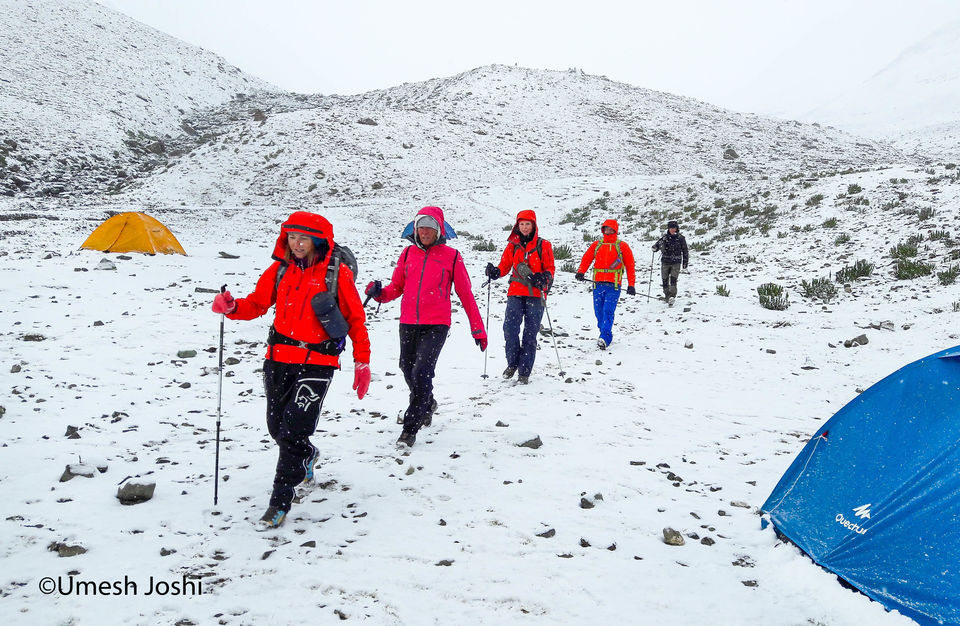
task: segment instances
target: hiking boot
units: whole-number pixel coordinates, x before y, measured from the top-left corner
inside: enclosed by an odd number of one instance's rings
[[[597,345],[599,349],[604,350],[606,349],[608,344],[607,343],[603,338],[599,338],[597,341]]]
[[[416,432],[407,430],[405,428],[402,432],[396,443],[398,448],[404,447],[408,448],[412,448],[415,442],[416,438]]]
[[[529,376],[520,375],[519,377],[518,375],[517,382],[520,384],[529,384]]]
[[[313,483],[315,475],[315,466],[319,458],[320,454],[318,449],[314,447],[314,450],[307,462],[305,477],[301,484]]]
[[[509,366],[504,370],[502,375],[504,379],[509,379],[513,377],[516,372],[517,368],[512,366]]]
[[[432,417],[438,406],[436,399],[432,399],[429,411],[423,421],[423,426],[430,426],[432,423]]]
[[[673,306],[675,302],[675,298],[673,297],[669,297],[671,298],[668,298],[667,302],[669,306]]]
[[[270,506],[256,524],[256,531],[261,532],[277,528],[281,526],[284,523],[287,512],[272,506]]]

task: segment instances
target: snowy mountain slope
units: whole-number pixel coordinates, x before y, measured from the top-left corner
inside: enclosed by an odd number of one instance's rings
[[[118,173],[151,160],[164,160],[164,150],[157,142],[170,134],[182,134],[181,118],[191,111],[229,101],[238,94],[273,89],[270,84],[241,72],[215,55],[175,39],[90,0],[3,0],[0,4],[0,28],[3,43],[0,56],[0,191],[56,194],[114,182]]]
[[[154,211],[184,243],[190,257],[110,256],[118,270],[95,270],[103,254],[74,250],[113,205],[64,210],[48,201],[6,202],[0,272],[10,305],[0,308],[3,353],[0,480],[6,487],[0,549],[5,561],[3,614],[14,622],[95,622],[107,606],[115,623],[340,623],[344,618],[378,624],[481,623],[649,623],[906,624],[911,622],[838,585],[834,578],[760,526],[756,511],[811,432],[861,390],[909,361],[958,342],[954,324],[960,292],[935,278],[894,279],[888,249],[912,234],[924,233],[917,258],[949,267],[956,244],[929,233],[960,230],[960,188],[953,168],[930,171],[901,168],[778,179],[580,178],[450,192],[447,219],[465,234],[455,242],[464,254],[483,310],[482,267],[497,256],[518,205],[537,210],[543,235],[579,256],[602,216],[616,216],[633,229],[623,236],[636,250],[639,294],[648,292],[647,225],[684,203],[699,206],[707,233],[695,235],[697,219],[684,212],[683,228],[695,249],[676,306],[623,296],[611,350],[598,353],[589,293],[562,270],[549,305],[564,376],[549,336],[542,336],[534,375],[526,388],[501,380],[504,283],[493,283],[488,361],[472,344],[463,312],[458,312],[435,379],[440,411],[408,457],[392,448],[407,393],[396,365],[397,303],[369,308],[374,382],[363,402],[352,396],[349,356],[334,381],[315,440],[322,451],[321,488],[295,507],[284,528],[261,536],[250,527],[265,505],[277,451],[265,433],[259,371],[268,320],[227,323],[226,356],[237,358],[224,377],[220,505],[211,507],[218,321],[200,287],[246,293],[267,264],[276,229],[289,210],[278,207],[181,207]],[[360,256],[360,283],[387,276],[404,243],[396,235],[418,206],[387,199],[313,206],[332,220],[338,238]],[[862,257],[877,264],[873,277],[853,281],[828,304],[800,297],[800,281],[832,274]],[[136,601],[61,593],[42,596],[38,586],[45,575],[68,582],[74,580],[137,582]],[[156,479],[157,495],[147,503],[124,508],[113,495],[126,475]],[[792,304],[785,312],[759,308],[755,289],[768,280],[785,285]],[[200,583],[202,594],[144,596],[151,576],[160,581]],[[81,461],[108,467],[104,474],[57,483],[64,464]],[[88,552],[68,559],[46,549],[55,542],[84,546]],[[684,533],[685,546],[667,547],[660,538],[664,526]],[[844,349],[843,341],[865,332],[865,346]],[[516,447],[535,434],[544,442],[538,450]],[[493,253],[470,249],[480,239],[497,243]],[[80,440],[66,438],[67,425],[79,427]],[[195,358],[177,358],[184,349],[198,350]],[[764,201],[784,209],[763,213]]]
[[[960,126],[960,68],[960,48],[957,44],[960,22],[945,25],[941,30],[906,50],[888,66],[870,78],[852,87],[848,92],[802,116],[803,120],[831,124],[858,135],[895,140],[898,145],[919,153],[933,151],[955,159],[960,152],[958,133]]]
[[[486,66],[455,76],[347,97],[313,97],[305,100],[303,110],[279,112],[255,119],[249,112],[258,107],[256,97],[194,123],[212,138],[151,177],[134,181],[129,197],[141,202],[232,203],[321,202],[363,198],[383,198],[414,191],[419,197],[482,185],[509,186],[528,181],[585,176],[748,173],[762,175],[809,170],[870,167],[903,161],[902,155],[886,146],[827,129],[730,112],[690,99],[647,90],[573,71],[561,72],[502,66]]]

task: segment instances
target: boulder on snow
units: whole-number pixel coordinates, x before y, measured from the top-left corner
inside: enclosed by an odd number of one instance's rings
[[[94,269],[97,270],[116,271],[116,264],[107,258],[103,258]]]
[[[118,489],[117,497],[123,505],[132,505],[147,501],[153,497],[156,485],[156,482],[143,479],[126,479]]]
[[[61,542],[53,542],[47,546],[49,551],[57,552],[59,557],[73,557],[87,552],[87,549],[80,545],[71,545]]]
[[[675,546],[680,546],[684,545],[685,541],[681,533],[671,528],[667,527],[662,530],[664,544]]]
[[[64,471],[59,480],[59,482],[66,482],[78,476],[92,478],[98,472],[94,466],[82,463],[78,463],[76,464],[67,464]]]
[[[527,439],[521,443],[517,444],[520,447],[525,447],[533,449],[537,449],[543,445],[539,435],[535,435],[534,437]]]

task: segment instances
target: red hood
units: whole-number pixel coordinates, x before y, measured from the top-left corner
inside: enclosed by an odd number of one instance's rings
[[[284,261],[290,256],[287,235],[291,232],[297,232],[321,239],[327,243],[327,248],[324,258],[319,262],[327,262],[332,251],[334,243],[333,229],[331,223],[321,215],[303,211],[298,211],[291,214],[288,220],[281,225],[281,230],[274,249],[273,258],[279,261]]]
[[[512,243],[520,243],[521,234],[519,230],[519,222],[524,220],[533,222],[534,226],[532,233],[532,237],[531,241],[535,241],[538,236],[538,226],[535,212],[532,210],[523,210],[518,213],[513,229],[508,237],[508,241]]]
[[[615,234],[619,234],[619,227],[618,222],[614,219],[609,219],[602,222],[602,227],[609,227],[614,230]]]

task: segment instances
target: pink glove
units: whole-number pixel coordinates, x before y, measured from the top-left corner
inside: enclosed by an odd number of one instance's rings
[[[237,306],[235,299],[231,295],[229,291],[222,292],[215,297],[211,308],[213,312],[221,314],[228,314],[234,312]]]
[[[358,399],[362,399],[367,392],[370,384],[371,376],[370,366],[366,363],[355,362],[355,376],[353,388],[357,393]]]
[[[480,348],[482,353],[485,351],[488,345],[488,341],[486,333],[482,332],[479,336],[475,337],[475,342]]]

